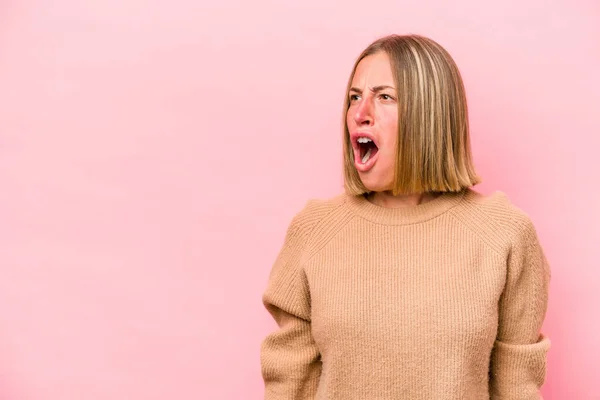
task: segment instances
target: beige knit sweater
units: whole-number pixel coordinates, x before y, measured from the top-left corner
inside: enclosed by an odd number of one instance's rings
[[[261,348],[262,375],[265,385],[265,400],[337,399],[342,400],[425,399],[430,400],[539,399],[546,372],[546,356],[551,341],[540,331],[547,309],[550,269],[531,220],[500,191],[488,196],[467,188],[459,193],[448,193],[420,205],[393,209],[376,206],[363,197],[340,195],[327,200],[311,200],[292,220],[280,253],[272,269],[262,301],[280,327],[264,339]]]

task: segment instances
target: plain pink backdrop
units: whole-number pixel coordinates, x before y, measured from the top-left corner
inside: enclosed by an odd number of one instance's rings
[[[390,33],[420,33],[436,39],[452,53],[463,73],[468,93],[476,165],[485,182],[475,188],[485,194],[500,189],[533,218],[553,269],[551,295],[545,330],[551,339],[545,399],[599,399],[600,341],[600,154],[600,4],[596,1],[509,0],[500,2],[462,1],[229,1],[53,0],[1,0],[0,4],[0,400],[262,399],[263,387],[259,362],[259,342],[276,326],[261,305],[261,295],[289,221],[309,197],[326,197],[341,192],[341,107],[345,83],[356,55],[375,38]]]

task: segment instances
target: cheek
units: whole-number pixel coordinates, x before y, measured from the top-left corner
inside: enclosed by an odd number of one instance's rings
[[[349,127],[353,126],[354,120],[354,118],[352,118],[352,109],[350,109],[347,111],[346,118],[346,123],[348,127]]]
[[[398,139],[398,129],[397,118],[392,116],[388,119],[386,119],[382,125],[382,132],[381,132],[384,142],[386,148],[386,152],[394,154]]]

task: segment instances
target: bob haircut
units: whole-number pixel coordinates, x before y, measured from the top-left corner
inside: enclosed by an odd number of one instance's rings
[[[396,164],[394,174],[393,195],[429,192],[457,192],[481,182],[472,162],[466,97],[463,82],[457,66],[447,51],[431,39],[418,35],[393,35],[380,38],[367,47],[356,60],[347,85],[344,103],[343,123],[344,129],[343,149],[345,192],[351,195],[361,195],[370,192],[363,184],[354,165],[354,157],[347,122],[347,113],[350,105],[349,92],[357,66],[362,59],[379,52],[385,52],[389,57],[398,96],[398,142]]]

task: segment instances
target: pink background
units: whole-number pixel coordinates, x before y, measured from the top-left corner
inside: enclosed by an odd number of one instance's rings
[[[260,297],[289,221],[309,197],[325,197],[341,192],[340,114],[345,83],[355,57],[371,40],[388,33],[423,33],[442,43],[454,56],[464,76],[469,97],[475,162],[485,182],[475,188],[485,193],[501,189],[533,218],[554,270],[545,330],[553,342],[544,394],[547,399],[599,399],[598,374],[600,367],[600,183],[600,4],[596,1],[414,1],[229,1],[53,0],[4,0],[0,10],[0,400],[261,399],[263,390],[259,361],[259,342],[276,326],[262,306]]]

